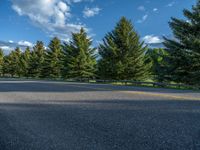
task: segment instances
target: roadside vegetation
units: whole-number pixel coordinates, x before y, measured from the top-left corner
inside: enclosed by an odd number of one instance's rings
[[[193,6],[192,10],[184,10],[183,13],[186,18],[185,20],[174,18],[172,18],[169,24],[172,30],[174,37],[173,39],[168,39],[164,37],[164,48],[159,48],[151,49],[141,41],[139,36],[130,20],[124,17],[121,18],[112,31],[108,32],[105,36],[101,44],[97,47],[93,47],[92,40],[87,34],[85,30],[81,29],[79,33],[72,33],[72,39],[68,42],[62,43],[60,39],[56,37],[51,40],[47,48],[44,45],[42,41],[37,41],[34,47],[32,48],[27,47],[25,51],[20,50],[18,47],[9,54],[4,56],[3,50],[0,49],[0,73],[1,77],[17,77],[34,78],[65,79],[77,79],[81,80],[90,79],[117,80],[148,81],[148,80],[158,82],[187,84],[192,85],[200,85],[200,0],[198,0],[196,6]]]

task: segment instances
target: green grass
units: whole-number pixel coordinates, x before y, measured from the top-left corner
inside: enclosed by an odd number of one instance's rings
[[[200,91],[199,89],[196,89],[187,87],[183,87],[169,86],[164,87],[158,86],[154,86],[149,84],[145,84],[139,85],[133,84],[129,82],[130,83],[127,82],[126,84],[122,82],[101,82],[103,83],[99,82],[92,81],[89,83],[102,84],[108,84],[120,86],[129,86],[140,87],[144,87],[157,88],[170,89],[183,90],[187,90]]]

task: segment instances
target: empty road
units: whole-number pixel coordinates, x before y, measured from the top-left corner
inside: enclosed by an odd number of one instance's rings
[[[5,80],[0,82],[0,150],[200,150],[200,93],[193,91],[184,91],[178,90],[146,88],[141,87],[119,86],[96,84],[88,84],[42,81],[13,81]]]

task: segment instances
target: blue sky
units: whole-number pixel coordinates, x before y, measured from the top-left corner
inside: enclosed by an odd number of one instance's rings
[[[32,46],[38,40],[42,40],[47,46],[49,41],[54,35],[65,41],[70,40],[70,32],[77,32],[82,27],[86,28],[89,35],[94,39],[94,45],[101,41],[105,34],[109,31],[111,31],[120,17],[124,16],[132,20],[136,30],[140,35],[142,40],[145,40],[146,43],[158,43],[162,41],[161,37],[164,35],[167,36],[171,36],[171,32],[167,23],[170,21],[170,17],[174,17],[183,18],[182,10],[185,8],[190,9],[196,2],[196,0],[0,0],[0,46],[6,50],[8,50],[14,46],[18,45],[25,46]]]

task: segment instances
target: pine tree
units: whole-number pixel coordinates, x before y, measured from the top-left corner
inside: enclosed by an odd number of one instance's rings
[[[4,75],[3,74],[3,69],[4,57],[4,53],[2,49],[0,49],[0,76]]]
[[[163,66],[164,68],[165,64],[164,58],[167,57],[168,54],[167,53],[163,48],[156,48],[152,49],[148,49],[147,53],[146,51],[147,63],[151,63],[152,65],[151,72],[152,70],[153,79],[159,82],[163,82],[164,80],[164,76],[165,72],[161,72],[163,71]]]
[[[92,47],[92,41],[91,39],[87,37],[87,34],[83,28],[82,28],[79,33],[73,33],[72,36],[72,42],[71,40],[69,44],[66,43],[65,42],[63,47],[65,55],[64,72],[65,79],[66,78],[76,78],[80,79],[93,78],[95,77],[96,68],[96,58],[95,51],[96,49]]]
[[[16,71],[16,75],[19,77],[21,77],[23,75],[22,62],[22,53],[19,47],[17,47],[14,52],[15,67]]]
[[[146,48],[143,43],[144,42],[140,42],[140,38],[134,29],[134,28],[131,22],[124,17],[122,17],[120,21],[117,24],[113,31],[108,33],[103,40],[103,44],[100,44],[99,49],[99,51],[101,58],[99,62],[98,69],[99,67],[99,74],[101,78],[110,79],[120,79],[143,80],[147,78],[149,74],[149,70],[150,66],[149,64],[145,64],[145,54]]]
[[[3,66],[3,75],[12,75],[13,76],[11,62],[11,54],[4,56],[3,63],[4,61]]]
[[[30,75],[31,77],[35,77],[37,78],[43,76],[42,74],[43,66],[45,55],[45,49],[44,45],[42,41],[37,41],[36,45],[33,47],[33,51],[31,52],[30,63],[29,69],[30,71]]]
[[[61,41],[56,37],[54,38],[50,41],[49,47],[47,53],[45,57],[45,61],[43,69],[43,73],[45,77],[56,78],[60,78],[62,74],[63,64],[63,53],[61,43]]]
[[[23,72],[23,76],[28,77],[29,77],[30,69],[30,62],[31,52],[29,47],[28,46],[22,55],[21,61],[22,65],[21,67],[22,67]]]
[[[12,77],[16,76],[21,77],[22,73],[21,60],[21,52],[19,47],[17,47],[14,51],[10,51],[12,52],[5,58],[5,62],[3,63],[5,63],[3,69],[4,67],[4,71],[11,75]],[[6,66],[7,68],[7,69],[5,68]]]
[[[4,65],[4,70],[8,75],[9,73],[12,77],[16,76],[20,76],[20,71],[19,67],[20,68],[19,66],[20,62],[19,64],[20,60],[19,62],[20,58],[19,60],[20,53],[20,49],[17,47],[15,50],[11,51],[11,52],[6,58],[5,56]]]
[[[200,84],[200,0],[198,0],[197,5],[193,7],[191,11],[186,9],[183,11],[186,18],[186,20],[172,18],[171,22],[169,23],[174,35],[175,39],[169,39],[165,38],[165,40],[164,44],[166,47],[167,52],[169,53],[168,57],[166,57],[166,62],[167,64],[164,70],[166,74],[165,79],[169,81],[173,81],[181,83],[192,84]]]

